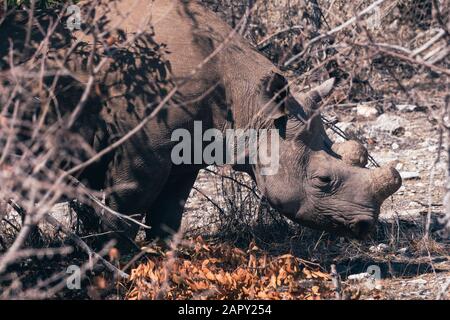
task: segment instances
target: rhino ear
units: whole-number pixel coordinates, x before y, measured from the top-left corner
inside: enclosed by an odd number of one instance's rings
[[[267,109],[266,114],[268,118],[273,120],[278,119],[288,114],[286,107],[286,99],[289,93],[289,88],[288,83],[285,78],[280,73],[274,72],[263,80],[263,85],[267,98],[271,99],[271,102]]]

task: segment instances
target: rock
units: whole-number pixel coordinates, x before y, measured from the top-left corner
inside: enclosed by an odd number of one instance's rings
[[[74,211],[68,201],[61,203],[57,203],[49,210],[48,215],[54,218],[61,226],[80,236],[85,236],[91,233],[92,230],[87,228],[82,220],[78,216],[77,212]],[[63,241],[67,240],[67,235],[60,231],[60,228],[55,227],[44,219],[41,219],[37,225],[41,240],[53,242],[54,241]],[[11,225],[20,229],[22,222],[21,216],[13,209],[11,208],[5,218],[11,224],[4,224],[5,227],[0,223],[0,234],[14,234],[15,230]]]
[[[374,279],[372,275],[367,272],[362,273],[349,275],[347,279],[350,281],[354,282],[358,282],[365,286],[367,290],[371,290],[375,289],[380,290],[382,289],[382,286],[380,282],[376,279]]]
[[[416,110],[417,108],[417,106],[415,105],[404,104],[400,104],[395,106],[398,111],[403,112],[412,112]]]
[[[61,225],[70,230],[75,232],[77,228],[78,220],[77,215],[74,210],[73,211],[68,202],[55,204],[52,208],[49,213],[52,217],[56,219]],[[39,228],[42,234],[48,238],[54,240],[60,238],[64,240],[65,236],[59,232],[59,230],[49,223],[42,219],[38,225]]]
[[[375,246],[373,246],[369,247],[369,251],[373,253],[380,253],[388,251],[389,247],[388,245],[382,243]]]
[[[353,274],[348,276],[348,280],[357,281],[361,281],[366,280],[370,278],[370,276],[367,272],[363,272],[365,273]]]
[[[445,182],[440,180],[435,180],[433,184],[435,187],[443,187],[445,184]]]
[[[438,146],[434,145],[435,146],[430,146],[426,149],[430,152],[433,153],[437,151],[438,150]]]
[[[379,112],[377,108],[372,106],[362,104],[357,106],[356,111],[357,115],[359,115],[368,118],[374,118],[379,115]]]
[[[6,241],[7,235],[15,235],[18,229],[20,229],[22,223],[22,219],[21,215],[10,206],[5,204],[3,201],[3,212],[0,212],[0,236],[1,236],[0,240],[4,240],[2,241],[7,243],[4,244],[8,247],[12,244],[12,242]],[[10,223],[6,223],[7,220]],[[12,237],[12,241],[15,239]]]
[[[421,285],[427,284],[427,281],[423,279],[416,279],[409,281],[410,284],[414,284]]]
[[[403,168],[404,164],[399,162],[395,167],[396,170],[401,171]]]
[[[399,145],[397,143],[393,143],[392,145],[392,149],[395,150],[399,149]]]
[[[398,152],[390,150],[389,149],[380,147],[379,149],[375,148],[376,152],[372,151],[372,156],[374,156],[376,160],[379,164],[383,166],[387,165],[392,166],[396,166],[399,161],[400,161],[399,157]]]
[[[404,172],[400,172],[401,178],[404,180],[420,179],[420,175],[419,172],[413,171],[402,171]]]
[[[353,132],[357,131],[357,129],[354,123],[350,122],[341,122],[336,124],[336,126],[344,132],[346,133]]]
[[[420,107],[416,105],[405,104],[401,104],[395,106],[398,111],[403,112],[422,112],[426,111],[426,108],[424,107]]]
[[[340,122],[336,124],[336,125],[340,130],[344,132],[347,136],[354,139],[355,137],[362,136],[362,134],[355,124],[351,122]],[[338,135],[334,134],[334,133],[331,129],[327,129],[327,133],[330,137],[334,137],[333,140],[338,143],[341,143],[346,141],[345,139]]]
[[[387,132],[396,135],[401,135],[405,133],[405,127],[407,123],[405,119],[401,117],[393,115],[383,114],[379,116],[372,127],[374,130],[383,132]]]

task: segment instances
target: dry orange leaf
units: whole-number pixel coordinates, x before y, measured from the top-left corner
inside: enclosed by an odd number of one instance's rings
[[[206,278],[211,281],[215,281],[216,280],[216,276],[210,271],[206,273]]]
[[[312,275],[316,275],[316,277],[328,280],[331,280],[331,276],[328,274],[324,273],[320,271],[313,271]]]
[[[311,289],[311,292],[312,290],[313,294],[318,295],[319,293],[319,288],[320,290],[319,286],[313,286]]]
[[[312,278],[312,274],[310,270],[306,268],[305,268],[302,270],[305,275],[307,279],[311,279]]]
[[[175,274],[172,275],[172,280],[175,284],[180,285],[184,282],[183,281],[182,277],[179,276]]]

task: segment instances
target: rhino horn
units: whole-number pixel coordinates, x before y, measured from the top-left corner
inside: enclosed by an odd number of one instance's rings
[[[378,168],[370,170],[372,189],[373,193],[379,202],[381,203],[390,196],[398,190],[402,184],[402,180],[400,175],[398,171],[390,166]]]
[[[350,165],[361,167],[366,167],[368,160],[368,152],[366,148],[362,144],[358,142],[353,140],[349,140],[341,143],[335,143],[332,145],[332,149],[335,153],[339,155],[344,162]]]

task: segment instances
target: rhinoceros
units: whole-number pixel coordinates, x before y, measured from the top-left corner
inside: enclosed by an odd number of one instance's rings
[[[168,103],[136,133],[100,161],[80,175],[80,179],[99,189],[108,188],[114,190],[106,199],[107,204],[115,211],[136,217],[145,217],[145,223],[151,227],[147,232],[148,238],[163,237],[179,229],[185,204],[198,174],[208,164],[173,164],[171,152],[177,142],[170,138],[176,129],[185,129],[194,136],[194,124],[200,122],[203,130],[214,128],[221,132],[230,129],[275,129],[279,139],[279,168],[275,174],[262,174],[263,166],[257,163],[234,164],[233,169],[248,173],[271,206],[288,218],[301,225],[357,238],[366,238],[376,223],[382,203],[401,186],[401,177],[395,169],[387,166],[373,169],[364,168],[367,162],[367,150],[359,143],[352,141],[334,145],[326,134],[320,115],[320,107],[335,85],[334,79],[330,79],[306,93],[294,94],[290,92],[290,84],[282,72],[216,15],[194,1],[165,0],[145,1],[118,0],[109,2],[112,9],[104,13],[110,26],[120,25],[124,35],[129,37],[148,28],[161,53],[157,60],[141,57],[136,61],[128,61],[124,50],[111,54],[110,71],[101,81],[104,86],[98,96],[103,106],[99,114],[105,125],[95,129],[91,141],[99,151],[132,130],[153,111],[147,107],[161,102],[165,94],[158,95],[145,80],[156,76],[162,84],[156,89],[166,94],[175,88],[176,93]],[[139,227],[110,215],[108,225],[117,234],[133,240]],[[149,13],[150,17],[148,24],[144,19]],[[74,33],[81,40],[85,35]],[[114,39],[108,43],[113,50]]]

